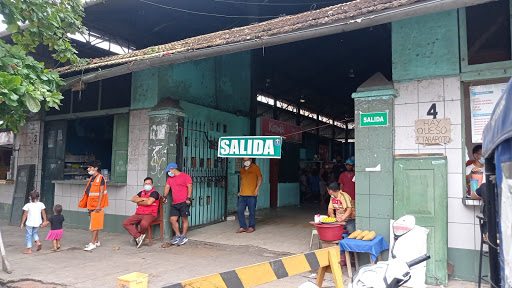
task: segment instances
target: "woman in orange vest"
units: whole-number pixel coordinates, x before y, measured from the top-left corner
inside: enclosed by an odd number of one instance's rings
[[[89,217],[91,216],[91,212],[100,212],[104,208],[108,206],[108,199],[106,182],[104,177],[98,171],[100,167],[100,161],[94,161],[89,164],[88,173],[91,177],[88,182],[83,197],[79,203],[79,208],[87,208],[89,213]],[[85,247],[84,251],[90,251],[100,246],[98,235],[98,230],[92,230],[92,239],[90,243]]]

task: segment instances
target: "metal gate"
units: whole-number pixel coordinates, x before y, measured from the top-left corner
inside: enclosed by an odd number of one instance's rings
[[[190,225],[195,226],[214,223],[225,220],[227,216],[227,159],[217,157],[217,143],[219,139],[215,137],[227,128],[219,123],[199,121],[200,120],[185,119],[183,126],[181,151],[180,155],[183,171],[191,176],[193,183],[193,196],[194,200],[190,210]]]

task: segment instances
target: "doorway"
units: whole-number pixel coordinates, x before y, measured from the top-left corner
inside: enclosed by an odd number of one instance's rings
[[[427,268],[426,272],[427,284],[436,285],[447,285],[447,222],[447,164],[446,157],[442,156],[435,157],[403,157],[395,158],[394,165],[394,218],[396,219],[407,214],[415,216],[417,225],[427,228],[429,231],[427,241],[427,251],[432,256],[431,260],[427,261]]]

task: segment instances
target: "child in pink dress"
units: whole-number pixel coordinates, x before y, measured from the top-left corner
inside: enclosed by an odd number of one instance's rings
[[[53,249],[50,250],[56,252],[61,247],[60,242],[60,241],[63,235],[63,227],[64,217],[65,216],[61,215],[63,209],[61,205],[59,204],[58,204],[54,206],[54,215],[50,216],[48,220],[42,225],[45,226],[51,224],[51,229],[47,236],[46,240],[51,240],[53,243]]]

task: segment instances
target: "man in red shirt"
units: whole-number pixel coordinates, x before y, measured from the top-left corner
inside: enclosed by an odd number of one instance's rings
[[[166,203],[170,188],[172,192],[172,202],[170,210],[170,221],[176,236],[171,240],[171,244],[175,245],[176,244],[180,246],[186,243],[188,239],[186,236],[189,224],[188,217],[190,214],[190,207],[192,199],[192,193],[193,181],[189,175],[178,170],[178,166],[176,163],[172,163],[167,166],[168,177],[164,191],[164,203]],[[182,232],[181,234],[178,220],[181,217],[182,223]]]
[[[343,172],[340,176],[338,182],[340,185],[340,189],[351,197],[352,201],[355,201],[355,183],[354,179],[355,175],[354,166],[354,159],[350,158],[346,160],[345,165],[347,171]]]
[[[137,247],[138,249],[143,242],[147,229],[150,229],[150,225],[157,217],[159,206],[160,197],[158,192],[154,188],[153,179],[147,176],[144,180],[144,190],[140,191],[137,195],[133,196],[131,201],[137,204],[136,213],[123,221],[123,226],[136,241]],[[140,225],[140,230],[138,230],[134,225]]]

